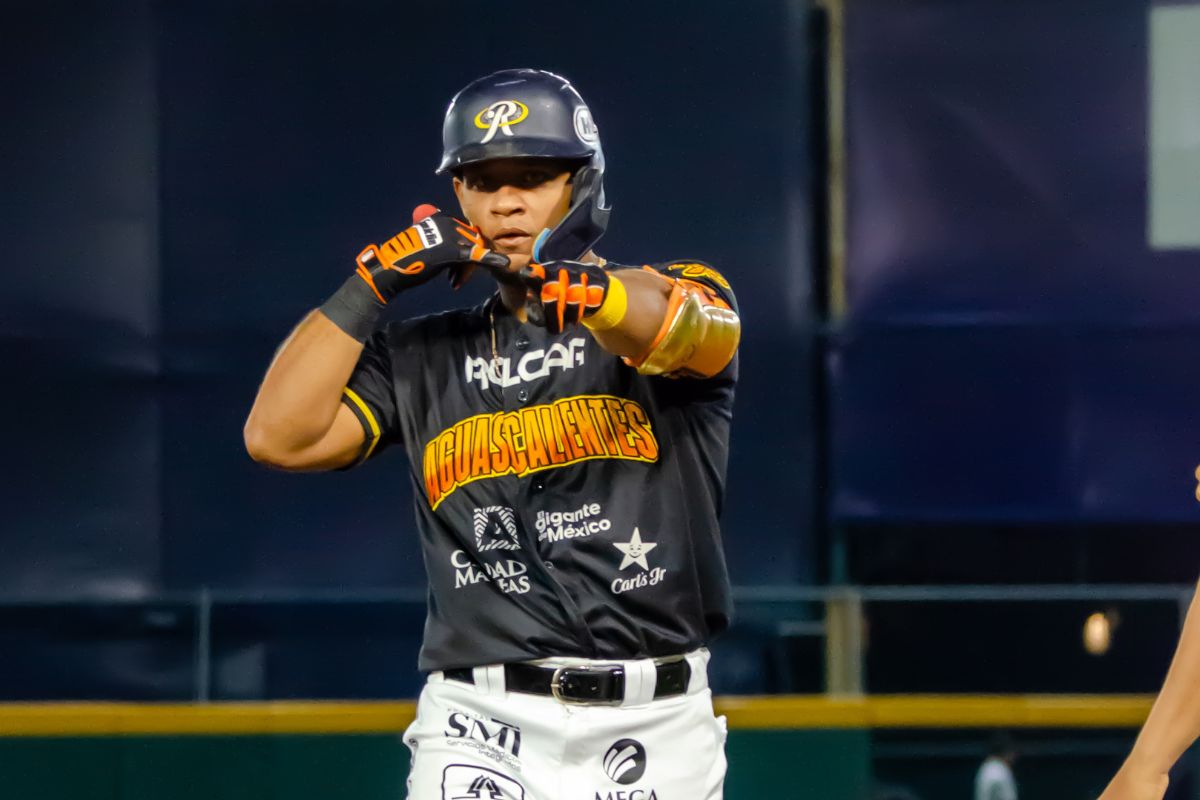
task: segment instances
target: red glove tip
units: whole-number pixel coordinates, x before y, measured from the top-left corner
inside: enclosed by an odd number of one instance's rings
[[[417,206],[413,211],[412,217],[414,224],[430,216],[439,212],[438,208],[428,203]]]

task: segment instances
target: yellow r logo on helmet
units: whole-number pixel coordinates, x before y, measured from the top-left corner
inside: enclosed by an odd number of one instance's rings
[[[487,131],[480,143],[489,143],[500,130],[507,136],[514,136],[510,126],[518,124],[528,116],[528,107],[519,101],[513,100],[502,100],[493,103],[478,113],[474,119],[475,126]]]

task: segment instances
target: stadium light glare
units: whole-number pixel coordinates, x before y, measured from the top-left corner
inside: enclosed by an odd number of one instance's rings
[[[1108,613],[1096,612],[1088,616],[1084,623],[1083,630],[1083,644],[1086,651],[1092,656],[1103,656],[1109,651],[1112,642],[1113,624],[1112,616]]]

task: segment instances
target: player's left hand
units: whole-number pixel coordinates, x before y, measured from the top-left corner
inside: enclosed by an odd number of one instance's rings
[[[1098,800],[1162,800],[1169,785],[1169,775],[1164,773],[1141,773],[1131,764],[1127,762],[1117,773]]]
[[[544,327],[552,333],[559,333],[596,312],[604,302],[610,285],[608,273],[598,265],[560,259],[542,264],[532,263],[521,270],[520,276],[527,289],[526,311],[531,322]]]

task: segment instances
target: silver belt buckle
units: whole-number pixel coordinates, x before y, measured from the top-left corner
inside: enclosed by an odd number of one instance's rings
[[[555,668],[550,684],[552,696],[561,703],[568,705],[591,706],[621,706],[623,698],[612,700],[594,700],[571,698],[565,697],[562,693],[561,681],[563,674],[566,670],[574,670],[586,672],[600,671],[591,666],[560,666]]]

